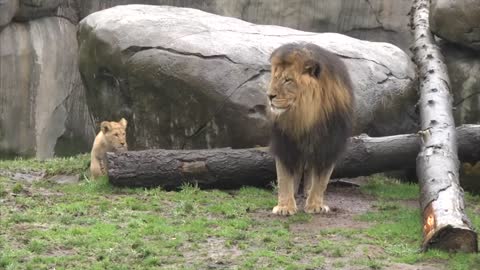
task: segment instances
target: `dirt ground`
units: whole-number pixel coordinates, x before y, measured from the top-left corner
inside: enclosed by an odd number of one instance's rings
[[[361,193],[359,187],[329,184],[326,194],[326,201],[332,211],[322,215],[314,215],[312,221],[305,223],[297,223],[290,225],[290,231],[299,235],[297,239],[299,243],[302,241],[317,241],[319,234],[328,229],[365,229],[372,225],[367,222],[363,222],[355,218],[362,214],[374,209],[375,198]],[[374,266],[356,266],[349,263],[353,260],[376,259],[386,257],[382,248],[377,246],[365,244],[360,244],[354,248],[354,251],[341,257],[331,256],[326,257],[325,265],[322,269],[341,269],[345,270],[376,269],[409,270],[437,270],[446,269],[444,265],[440,263],[424,263],[416,265],[389,262],[385,262],[383,266],[378,268]],[[271,218],[274,219],[278,217],[266,211],[257,213],[259,219]],[[418,207],[418,200],[404,200],[400,202],[408,207]],[[305,201],[303,196],[299,195],[297,198],[297,206],[302,209]],[[341,236],[333,236],[333,241],[349,241]],[[332,235],[329,235],[329,239],[332,240]]]

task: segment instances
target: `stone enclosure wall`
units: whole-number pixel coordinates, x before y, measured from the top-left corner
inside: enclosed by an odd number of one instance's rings
[[[278,25],[309,32],[334,32],[365,40],[391,43],[403,50],[405,54],[396,53],[405,66],[404,77],[382,63],[391,59],[380,59],[380,65],[366,52],[361,56],[368,60],[354,61],[348,47],[338,50],[351,65],[353,70],[364,67],[372,74],[358,75],[384,90],[393,92],[369,97],[385,105],[370,111],[364,110],[357,132],[382,135],[415,131],[415,96],[413,68],[408,61],[408,49],[411,39],[408,24],[409,0],[297,0],[293,1],[271,0],[77,0],[2,0],[0,4],[0,156],[11,155],[34,156],[41,158],[66,155],[89,151],[100,121],[126,115],[132,124],[128,134],[129,144],[135,149],[158,147],[166,148],[247,147],[266,143],[264,120],[264,108],[258,101],[269,74],[266,58],[270,49],[269,45],[260,52],[245,53],[251,59],[240,66],[217,59],[223,70],[233,70],[231,74],[218,73],[219,66],[207,64],[196,55],[182,56],[167,50],[147,50],[137,47],[139,43],[129,43],[130,48],[122,48],[120,62],[105,64],[94,61],[117,55],[108,49],[117,30],[107,29],[99,43],[97,34],[86,30],[77,32],[79,22],[92,13],[118,5],[133,4],[165,5],[190,7],[212,13],[241,19],[255,24]],[[479,1],[436,1],[432,6],[432,28],[444,41],[442,45],[450,72],[457,106],[457,123],[477,123],[480,116],[477,91],[480,82],[475,75],[479,68],[478,41],[478,18],[473,7],[480,7]],[[188,39],[184,45],[175,47],[163,42],[152,44],[195,54],[200,48],[188,48]],[[446,18],[459,17],[466,18],[461,24],[445,23]],[[155,74],[143,71],[146,67],[165,68],[162,72]],[[197,61],[190,72],[180,63]],[[233,95],[229,90],[238,88],[250,95]],[[170,62],[169,66],[157,66],[158,58]],[[364,81],[358,84],[358,89],[367,89],[371,86]],[[222,79],[229,75],[236,79],[227,82]],[[139,56],[157,59],[150,63]],[[188,103],[193,104],[188,112],[183,105]],[[132,56],[128,65],[121,61]],[[410,82],[399,86],[403,78]],[[190,29],[178,29],[179,34]],[[290,36],[298,34],[286,30]],[[242,82],[238,74],[246,76]],[[99,53],[94,58],[88,53]],[[255,62],[262,65],[252,67]],[[198,73],[204,68],[205,74]],[[380,43],[371,46],[384,46]],[[183,76],[175,79],[176,74]]]

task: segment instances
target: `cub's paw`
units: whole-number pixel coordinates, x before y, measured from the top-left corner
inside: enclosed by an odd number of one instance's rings
[[[295,205],[291,206],[278,205],[273,208],[272,213],[277,215],[286,216],[295,214],[297,211],[297,209]]]
[[[330,208],[326,205],[318,204],[306,204],[304,208],[304,210],[305,212],[310,214],[321,213],[326,213],[330,212]]]

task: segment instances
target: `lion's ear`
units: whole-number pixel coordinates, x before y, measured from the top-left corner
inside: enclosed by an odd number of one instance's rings
[[[128,123],[126,119],[122,118],[119,122],[125,129],[127,127],[127,123]]]
[[[108,132],[110,129],[111,131],[111,124],[107,121],[103,121],[101,124],[101,130],[104,134]]]
[[[313,60],[309,60],[305,63],[304,68],[304,73],[306,73],[313,77],[318,79],[320,77],[321,69],[320,64],[317,62]]]

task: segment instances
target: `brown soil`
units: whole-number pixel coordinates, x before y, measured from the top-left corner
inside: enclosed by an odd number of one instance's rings
[[[372,208],[373,199],[361,193],[358,188],[352,187],[328,187],[326,194],[326,204],[331,208],[331,212],[321,215],[314,215],[311,222],[303,224],[301,223],[290,226],[291,232],[300,231],[309,231],[313,233],[317,231],[332,228],[349,228],[353,229],[358,228],[364,228],[368,227],[368,223],[355,220],[352,217],[365,213]],[[304,199],[299,197],[298,204],[299,209],[302,209],[304,205]]]
[[[330,207],[331,211],[329,213],[318,215],[314,215],[312,220],[307,223],[292,224],[289,229],[293,232],[300,231],[308,231],[314,234],[318,233],[319,230],[324,230],[330,228],[364,228],[368,227],[369,223],[353,220],[353,217],[365,213],[372,208],[373,199],[372,198],[361,193],[358,187],[343,187],[329,186],[326,193],[326,204]],[[282,218],[273,214],[268,210],[263,210],[252,214],[260,219],[270,218],[275,219]],[[301,195],[296,198],[299,213],[303,208],[305,199]]]
[[[360,192],[359,187],[339,185],[329,185],[326,194],[326,204],[330,207],[331,212],[319,215],[314,215],[311,221],[291,224],[289,228],[292,234],[294,233],[298,234],[297,241],[305,243],[305,241],[318,241],[322,231],[329,229],[336,229],[340,228],[349,229],[366,229],[371,225],[367,222],[362,222],[355,218],[360,215],[374,209],[373,205],[375,201],[373,198]],[[440,263],[424,263],[416,265],[403,264],[383,261],[387,257],[382,247],[366,244],[361,244],[356,246],[350,251],[342,256],[336,256],[333,254],[325,254],[325,266],[321,269],[343,269],[348,270],[381,269],[408,270],[440,270],[446,268]],[[270,211],[254,212],[255,217],[262,219],[268,218],[275,219],[282,218],[272,214]],[[363,265],[352,264],[353,261],[365,260],[380,261],[382,266]],[[329,241],[348,241],[348,239],[338,235],[327,235]],[[418,207],[418,200],[406,200],[401,202],[408,207]],[[297,198],[297,204],[299,211],[302,211],[304,204],[304,199],[302,195]]]

